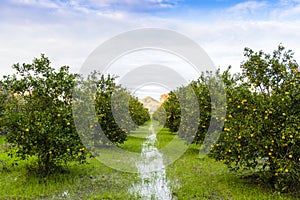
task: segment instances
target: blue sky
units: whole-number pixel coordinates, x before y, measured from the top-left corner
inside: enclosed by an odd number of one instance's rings
[[[205,12],[205,16],[207,13],[214,14],[224,14],[224,12],[241,12],[237,14],[243,13],[244,15],[248,15],[258,10],[264,12],[257,13],[259,18],[262,13],[268,12],[272,16],[272,12],[278,9],[288,9],[294,7],[294,8],[299,6],[299,0],[269,0],[261,1],[247,0],[249,1],[241,0],[207,0],[205,1],[201,0],[197,1],[193,0],[122,0],[124,1],[116,0],[41,0],[2,0],[1,8],[7,12],[1,13],[3,17],[9,17],[9,12],[15,10],[19,15],[21,10],[26,11],[32,11],[33,13],[26,13],[29,15],[34,15],[36,14],[41,16],[45,13],[59,11],[67,9],[75,11],[87,12],[91,12],[114,13],[112,12],[137,13],[142,15],[163,16],[167,17],[184,18],[190,11],[194,14],[198,13],[199,14]]]
[[[243,47],[249,47],[255,50],[263,50],[271,53],[280,43],[295,52],[295,59],[300,61],[300,0],[268,0],[262,1],[246,0],[209,0],[205,1],[181,0],[63,0],[1,0],[0,13],[0,62],[1,68],[0,75],[11,73],[10,66],[17,62],[31,62],[34,57],[38,57],[43,52],[51,59],[54,66],[69,65],[73,72],[77,72],[89,54],[103,42],[120,33],[139,28],[152,27],[173,30],[187,36],[199,44],[208,54],[214,62],[216,66],[226,70],[228,65],[232,65],[234,71],[239,71],[239,66],[243,59]]]

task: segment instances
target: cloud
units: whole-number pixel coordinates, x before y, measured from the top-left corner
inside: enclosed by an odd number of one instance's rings
[[[256,15],[261,16],[263,11],[263,13],[269,10],[269,3],[266,1],[244,1],[246,2],[242,2],[228,8],[225,8],[225,14],[230,17],[234,17],[238,19],[241,18],[252,18],[258,16]]]
[[[7,1],[14,5],[20,5],[27,6],[47,8],[56,8],[60,7],[60,5],[58,1],[44,0],[10,0],[12,1]]]
[[[278,7],[274,8],[271,12],[271,16],[276,19],[281,20],[291,21],[300,20],[300,1],[298,0],[286,0],[284,1],[280,1]]]
[[[77,72],[89,54],[101,43],[122,32],[143,27],[153,27],[170,29],[186,35],[198,43],[208,54],[217,66],[224,69],[229,65],[233,65],[234,71],[239,71],[239,65],[243,58],[243,47],[249,47],[255,50],[263,50],[270,53],[281,43],[289,49],[296,51],[295,58],[300,62],[299,46],[300,42],[300,22],[298,1],[293,1],[293,3],[279,2],[272,4],[266,1],[262,2],[248,1],[236,5],[229,8],[215,9],[210,10],[210,14],[206,16],[199,14],[189,18],[180,17],[187,13],[179,13],[175,16],[166,13],[164,17],[145,12],[134,12],[129,10],[142,3],[143,9],[156,9],[163,4],[172,5],[169,1],[146,1],[128,0],[123,2],[114,0],[100,1],[89,0],[86,4],[80,0],[66,1],[15,0],[7,2],[0,7],[0,56],[0,75],[11,73],[11,64],[19,62],[31,62],[34,57],[38,57],[41,53],[45,53],[56,67],[64,65],[70,65],[73,72]],[[164,65],[175,65],[167,61]]]
[[[0,75],[11,73],[10,66],[15,63],[20,62],[31,62],[34,57],[38,57],[41,53],[45,53],[53,62],[53,66],[69,65],[73,67],[74,71],[78,70],[84,60],[93,49],[99,44],[110,37],[124,31],[134,27],[128,18],[125,16],[120,17],[117,13],[79,12],[75,9],[71,9],[62,6],[55,9],[49,8],[25,5],[21,6],[24,2],[14,2],[9,4],[3,5],[0,9],[0,26],[2,31],[0,33],[0,41],[1,45],[0,50],[1,54],[0,59],[1,66]]]
[[[42,5],[43,3],[46,7],[48,3],[50,5],[63,6],[67,6],[74,9],[86,12],[95,11],[104,12],[119,11],[142,12],[148,11],[152,11],[164,9],[168,9],[176,7],[182,0],[122,0],[124,1],[116,0],[100,0],[102,1],[96,0],[56,0],[52,2],[47,0],[46,3],[41,0],[13,0],[20,3],[30,4],[33,5],[37,4]]]
[[[289,6],[300,3],[300,0],[280,0],[279,3],[281,5],[285,6]]]
[[[117,0],[101,0],[103,1],[93,0],[83,1],[79,0],[80,3],[86,2],[90,5],[101,8],[110,8],[119,9],[123,10],[123,9],[127,10],[136,11],[141,11],[157,9],[170,8],[172,8],[178,4],[180,2],[177,0],[172,0],[174,1],[168,0],[125,0],[121,1]]]
[[[230,12],[230,10],[236,12],[237,12],[254,11],[260,9],[264,7],[269,4],[265,1],[244,1],[246,2],[239,3],[235,5],[228,9]]]

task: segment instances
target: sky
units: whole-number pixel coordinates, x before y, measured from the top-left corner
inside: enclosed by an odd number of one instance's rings
[[[258,1],[250,0],[246,1],[242,0],[209,0],[205,1],[179,0],[79,0],[0,0],[0,59],[1,75],[12,73],[11,66],[15,63],[31,63],[34,57],[39,57],[42,52],[51,60],[53,67],[66,65],[70,66],[72,72],[78,72],[90,53],[97,47],[114,36],[124,32],[141,28],[158,28],[172,30],[189,37],[205,50],[216,66],[224,70],[231,64],[234,72],[238,72],[240,64],[244,59],[242,50],[246,47],[271,53],[280,44],[294,51],[296,60],[300,60],[300,0],[272,0]],[[129,67],[131,63],[137,62],[139,55],[134,58],[121,62],[124,68]],[[139,95],[144,96],[149,93],[149,85],[145,91],[140,90]],[[174,64],[176,60],[171,56],[168,63],[166,60],[163,64]],[[196,78],[187,74],[187,80]],[[167,88],[162,88],[162,91],[167,91]],[[156,91],[156,96],[160,92]]]

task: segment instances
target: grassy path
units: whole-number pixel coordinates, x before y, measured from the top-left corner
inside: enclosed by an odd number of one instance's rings
[[[72,162],[69,166],[69,171],[61,174],[52,175],[46,178],[38,178],[26,170],[30,165],[34,164],[34,158],[27,161],[21,161],[18,166],[11,166],[12,162],[3,149],[4,138],[0,136],[0,199],[135,199],[131,195],[128,189],[135,183],[139,181],[137,174],[122,172],[107,167],[95,159],[89,159],[90,164],[84,165],[78,165]],[[232,173],[221,163],[218,163],[209,158],[199,158],[198,154],[199,150],[199,146],[195,145],[191,145],[184,154],[177,160],[167,167],[167,178],[170,180],[172,192],[174,199],[231,199],[236,200],[251,199],[255,200],[260,199],[285,200],[300,199],[296,196],[291,196],[288,194],[279,195],[266,187],[261,183],[253,179],[243,179]],[[145,139],[149,134],[149,124],[130,134],[127,141],[120,147],[125,150],[139,153]],[[157,141],[155,144],[159,150],[168,144],[173,139],[177,137],[175,133],[170,133],[167,129],[156,126],[157,136]],[[184,145],[181,141],[177,145]]]

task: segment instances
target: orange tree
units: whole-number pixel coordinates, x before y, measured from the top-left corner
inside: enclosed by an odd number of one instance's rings
[[[136,98],[131,96],[130,98],[129,105],[130,116],[132,120],[137,126],[141,126],[142,125],[149,120],[150,120],[150,116],[149,111],[147,108],[143,107],[143,104]]]
[[[156,109],[152,116],[152,119],[158,121],[160,125],[164,125],[166,121],[166,112],[163,106],[164,105],[160,105],[157,110]]]
[[[202,113],[204,112],[200,113],[199,110],[200,105],[199,104],[199,90],[195,90],[198,88],[198,83],[200,82],[192,82],[192,83],[186,86],[178,88],[178,89],[173,92],[177,95],[177,96],[180,103],[180,115],[181,116],[177,117],[180,125],[178,131],[178,135],[179,137],[185,139],[186,143],[188,144],[199,141],[200,137],[199,139],[198,129],[204,127],[204,123],[200,119],[200,115],[204,114]]]
[[[210,96],[208,88],[205,84],[206,80],[204,74],[197,80],[192,82],[186,86],[182,86],[172,91],[168,95],[168,97],[160,107],[160,108],[155,111],[153,115],[153,118],[158,121],[173,132],[178,132],[178,137],[185,139],[188,143],[192,142],[201,143],[207,130],[209,125],[210,115]],[[198,130],[191,130],[191,121],[195,121],[199,123]],[[198,107],[202,109],[198,116],[193,115],[193,113],[197,112]],[[194,96],[194,99],[189,97]],[[196,135],[194,134],[196,131]]]
[[[151,118],[148,111],[137,99],[130,95],[131,94],[115,82],[115,76],[108,75],[106,76],[98,72],[93,72],[85,79],[81,78],[78,82],[79,83],[75,90],[77,95],[75,95],[75,117],[79,119],[77,121],[80,127],[87,127],[80,130],[79,134],[85,142],[90,150],[100,147],[103,147],[115,144],[122,144],[126,139],[130,131],[135,130],[138,126],[143,124]],[[92,116],[95,111],[96,117]]]
[[[163,114],[164,114],[163,110],[164,108],[166,115],[166,117],[164,126],[170,129],[171,132],[176,132],[178,131],[181,120],[181,112],[180,103],[177,96],[175,92],[171,91],[168,95],[168,99],[162,104],[163,109],[158,109],[153,115],[157,117],[156,118],[160,120],[160,123],[164,123]]]
[[[26,159],[31,156],[36,156],[39,170],[44,176],[56,170],[60,166],[68,161],[76,160],[81,163],[85,161],[87,153],[79,137],[76,132],[72,114],[72,99],[71,95],[75,80],[78,75],[69,73],[67,65],[56,70],[51,67],[49,59],[43,55],[39,58],[35,58],[32,64],[14,64],[13,69],[17,71],[14,75],[4,76],[3,81],[6,94],[9,94],[3,115],[4,117],[2,124],[7,132],[7,141],[17,147],[16,155],[22,159]]]
[[[218,128],[222,120],[216,113],[222,114],[225,110],[225,106],[221,101],[225,101],[225,91],[223,95],[222,92],[223,88],[221,75],[218,69],[215,73],[211,72],[202,73],[200,77],[186,86],[183,86],[169,93],[169,97],[153,115],[156,119],[162,123],[164,122],[164,115],[166,115],[166,119],[165,126],[174,132],[178,132],[178,137],[185,139],[187,143],[197,143],[202,144],[206,136],[209,136],[211,141],[216,140],[212,138]],[[213,116],[211,110],[214,109]],[[193,125],[196,121],[197,126]],[[223,97],[219,97],[221,93]],[[211,132],[207,134],[208,130]]]
[[[126,140],[128,132],[129,131],[135,128],[134,124],[128,124],[127,119],[122,117],[122,115],[128,112],[128,109],[122,110],[124,107],[122,106],[124,103],[129,101],[129,96],[124,94],[123,92],[116,93],[121,90],[122,90],[120,86],[115,84],[115,77],[108,75],[106,78],[103,74],[97,81],[97,86],[96,90],[97,90],[95,102],[96,112],[98,116],[98,122],[103,132],[110,142],[117,143],[122,143]],[[104,139],[97,134],[95,134],[94,142],[99,145],[107,145]],[[117,96],[118,94],[117,102],[112,105],[112,96],[115,92]],[[121,117],[119,114],[119,121],[117,115],[115,117],[112,109],[113,105],[116,113],[121,114]],[[117,122],[121,122],[125,125],[123,130]]]
[[[111,103],[110,104],[114,120],[118,123],[119,128],[126,130],[126,132],[129,132],[136,129],[139,126],[143,125],[146,121],[150,120],[150,115],[147,108],[145,108],[141,102],[139,102],[138,98],[132,96],[128,91],[123,88],[120,87],[114,91],[113,92],[111,97],[110,98]]]
[[[223,161],[230,167],[235,170],[244,169],[253,169],[257,171],[262,178],[272,185],[278,190],[285,191],[293,184],[299,184],[300,174],[299,168],[300,164],[300,155],[299,110],[300,90],[298,66],[291,51],[285,51],[284,47],[280,46],[271,54],[267,54],[261,51],[255,52],[249,48],[245,48],[246,61],[242,63],[243,74],[235,83],[232,82],[227,85],[227,98],[228,102],[227,115],[225,122],[224,131],[214,148],[211,155],[217,159]]]

